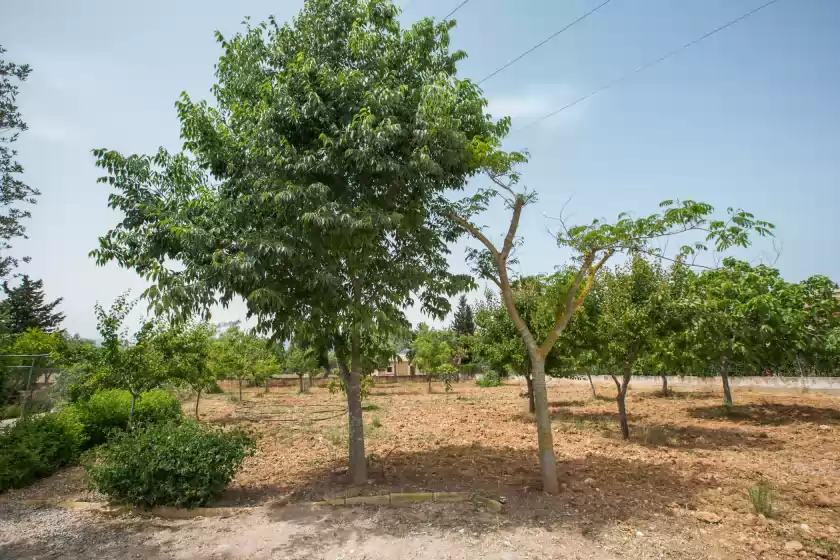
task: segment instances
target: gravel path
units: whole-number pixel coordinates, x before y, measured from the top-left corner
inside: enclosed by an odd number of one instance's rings
[[[470,506],[456,507],[431,504],[398,510],[350,508],[328,509],[309,506],[291,506],[275,509],[262,508],[227,519],[210,518],[179,521],[125,517],[109,518],[99,514],[46,507],[0,504],[0,559],[25,558],[94,558],[98,560],[117,558],[219,559],[262,558],[351,560],[434,559],[481,559],[504,560],[545,559],[613,560],[618,557],[604,551],[577,533],[554,532],[538,527],[510,526],[503,517]],[[463,527],[455,528],[449,524],[464,519]]]

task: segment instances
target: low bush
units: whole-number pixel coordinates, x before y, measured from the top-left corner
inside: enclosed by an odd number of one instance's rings
[[[370,376],[362,376],[360,382],[360,398],[363,400],[369,397],[374,386],[374,379]],[[346,393],[344,382],[341,378],[332,378],[327,387],[330,394],[335,394],[339,392],[343,394]]]
[[[74,416],[84,427],[88,447],[99,445],[107,441],[109,434],[115,430],[122,431],[127,429],[131,407],[131,394],[124,390],[112,389],[95,393],[89,400],[76,403],[65,408],[66,414]],[[137,400],[133,422],[138,425],[179,420],[183,414],[178,399],[162,390],[157,389],[142,394]]]
[[[92,486],[113,500],[144,507],[151,507],[163,505],[182,507],[204,506],[224,489],[237,471],[245,457],[253,453],[254,441],[247,433],[237,430],[227,432],[203,426],[192,420],[179,423],[152,424],[115,434],[109,443],[95,450],[86,458],[85,465]]]
[[[502,385],[501,379],[498,373],[494,371],[488,371],[476,380],[476,384],[480,387],[487,388],[494,387],[498,387]]]
[[[20,406],[15,404],[4,405],[0,405],[0,420],[2,420],[20,417],[21,413]]]
[[[756,513],[762,514],[769,518],[774,514],[772,492],[769,486],[765,483],[761,483],[756,486],[749,488],[748,492],[750,500]]]
[[[48,414],[41,416],[23,418],[7,429],[0,431],[0,491],[26,485],[37,479],[51,474],[60,468],[75,461],[84,442],[83,426],[71,416],[62,414]]]

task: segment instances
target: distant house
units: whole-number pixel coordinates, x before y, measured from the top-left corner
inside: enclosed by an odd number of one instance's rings
[[[375,377],[389,377],[422,375],[409,360],[405,352],[401,352],[389,364],[385,369],[379,370],[374,370],[371,375]]]

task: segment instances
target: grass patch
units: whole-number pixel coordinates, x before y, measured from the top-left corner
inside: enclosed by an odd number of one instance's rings
[[[371,403],[372,404],[367,404],[362,406],[362,410],[365,411],[376,411],[381,409],[378,405]]]
[[[374,415],[371,422],[371,426],[374,428],[380,428],[382,425],[380,419],[378,415]]]
[[[819,548],[832,553],[836,553],[840,552],[840,545],[834,543],[830,541],[823,539],[809,539],[805,541],[805,542],[812,547]]]
[[[670,438],[666,430],[660,426],[646,426],[641,429],[641,438],[645,445],[664,446],[671,444]]]
[[[756,513],[762,514],[766,517],[770,517],[774,514],[772,493],[769,486],[763,482],[753,487],[749,488],[748,492],[750,500]]]
[[[460,401],[466,402],[470,402],[470,403],[476,400],[475,398],[468,397],[466,396],[458,395],[455,400]]]
[[[340,428],[336,427],[330,427],[326,429],[325,434],[326,439],[333,445],[340,446],[346,445],[347,439],[347,435],[346,431]]]

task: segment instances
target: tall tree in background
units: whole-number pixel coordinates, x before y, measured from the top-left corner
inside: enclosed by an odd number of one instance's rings
[[[461,295],[459,299],[458,305],[454,313],[451,329],[458,335],[473,335],[476,328],[472,307],[467,302],[466,295]]]
[[[109,203],[127,217],[100,240],[100,249],[93,253],[100,265],[112,260],[141,274],[153,283],[146,293],[158,313],[172,313],[181,320],[242,296],[259,329],[279,340],[290,340],[301,323],[312,330],[303,339],[323,338],[322,348],[333,348],[347,390],[351,479],[360,484],[367,479],[360,392],[365,332],[384,332],[405,326],[404,308],[418,302],[425,313],[442,319],[451,310],[448,298],[472,286],[471,278],[448,273],[448,245],[461,231],[445,216],[451,206],[445,190],[462,188],[479,166],[484,154],[497,148],[510,122],[493,123],[485,112],[486,102],[476,84],[456,78],[456,64],[465,54],[449,51],[449,31],[455,22],[437,23],[425,18],[403,31],[398,20],[399,10],[388,0],[309,0],[291,26],[272,21],[247,28],[229,40],[218,36],[224,51],[216,67],[215,103],[193,102],[185,93],[177,105],[187,154],[126,157],[106,150],[96,150],[97,164],[107,172],[101,180],[117,188]]]
[[[64,314],[56,310],[62,301],[62,297],[46,304],[42,280],[31,280],[27,274],[21,278],[21,285],[10,287],[8,281],[3,282],[2,289],[6,297],[0,304],[0,314],[2,314],[6,330],[12,333],[21,333],[31,328],[39,328],[47,332],[55,331],[65,318]]]
[[[21,208],[18,203],[33,204],[40,192],[21,181],[19,177],[24,170],[21,164],[15,159],[17,153],[11,145],[17,141],[19,134],[27,129],[26,123],[22,120],[16,100],[19,89],[19,83],[27,79],[31,71],[29,65],[24,64],[20,65],[4,60],[3,54],[7,51],[0,45],[0,278],[5,278],[18,264],[17,259],[6,254],[11,247],[10,241],[17,237],[25,237],[25,228],[20,221],[31,216],[30,212]]]

